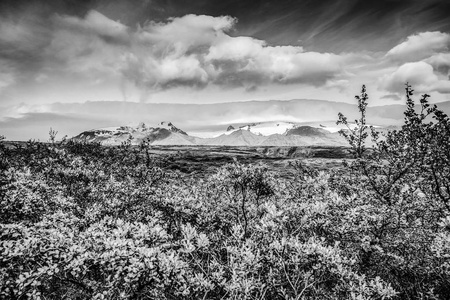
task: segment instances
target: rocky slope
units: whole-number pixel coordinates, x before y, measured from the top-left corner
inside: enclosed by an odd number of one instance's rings
[[[170,122],[161,122],[155,127],[147,127],[144,123],[140,123],[137,127],[129,126],[125,126],[104,128],[85,131],[71,139],[75,141],[86,142],[97,142],[106,145],[119,145],[124,142],[128,141],[135,146],[145,142],[156,145],[196,145],[195,138],[188,136],[186,132],[176,127]]]

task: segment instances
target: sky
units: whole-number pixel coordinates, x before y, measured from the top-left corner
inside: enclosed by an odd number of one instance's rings
[[[40,119],[53,120],[56,127],[64,118],[64,113],[58,112],[57,118],[49,108],[54,103],[86,103],[94,101],[115,101],[135,103],[170,103],[203,104],[257,100],[319,99],[351,103],[363,84],[367,85],[371,105],[402,104],[405,81],[411,83],[417,93],[430,93],[434,102],[450,101],[450,2],[446,0],[273,0],[135,0],[131,1],[119,0],[1,0],[0,5],[0,128],[23,122],[24,130],[33,123],[25,123],[30,114],[41,114]]]

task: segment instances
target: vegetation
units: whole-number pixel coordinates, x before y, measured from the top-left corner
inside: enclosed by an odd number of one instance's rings
[[[263,164],[229,163],[217,169],[212,176],[193,178],[167,168],[168,159],[149,154],[149,145],[133,147],[126,141],[120,148],[55,140],[56,131],[50,130],[50,143],[7,144],[0,137],[0,299],[418,299],[446,299],[450,293],[450,124],[449,117],[428,103],[428,94],[420,99],[420,112],[415,112],[411,86],[406,86],[407,105],[404,126],[383,136],[367,125],[365,113],[368,99],[364,86],[358,99],[361,116],[353,129],[341,113],[338,122],[350,127],[342,133],[349,142],[355,159],[345,162],[345,169],[320,171],[307,167],[299,160],[295,165],[296,172],[289,178],[281,177]],[[365,140],[370,136],[374,141],[374,148],[365,148]]]

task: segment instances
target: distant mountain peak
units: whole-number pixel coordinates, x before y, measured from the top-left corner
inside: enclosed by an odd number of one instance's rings
[[[226,132],[231,131],[236,129],[231,125],[229,126],[228,127],[226,131],[228,131]]]
[[[162,128],[168,129],[169,131],[178,133],[186,135],[189,135],[186,132],[178,128],[171,122],[161,121],[163,122],[160,122],[159,126]]]
[[[140,122],[138,126],[125,126],[102,128],[85,131],[74,137],[73,140],[76,140],[90,142],[99,142],[105,145],[118,145],[130,138],[132,138],[132,144],[139,144],[143,142],[156,143],[164,143],[166,142],[176,144],[193,144],[194,138],[188,136],[186,132],[176,127],[173,123],[164,121],[159,123],[156,127],[148,127],[144,122]]]
[[[239,129],[244,130],[251,131],[252,128],[257,126],[258,125],[262,123],[254,123],[245,125],[239,127]]]
[[[285,135],[287,136],[291,135],[304,136],[324,136],[330,133],[327,130],[320,128],[309,126],[297,126],[293,128],[286,131]]]

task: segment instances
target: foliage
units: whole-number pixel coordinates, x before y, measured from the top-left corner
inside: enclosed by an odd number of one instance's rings
[[[204,177],[187,176],[168,167],[170,158],[153,156],[147,143],[135,148],[129,141],[118,147],[106,147],[96,144],[76,143],[70,140],[56,141],[0,144],[0,299],[392,299],[445,299],[450,293],[450,217],[448,208],[449,152],[449,118],[435,107],[428,104],[428,96],[422,97],[420,112],[416,114],[411,88],[407,85],[407,106],[404,126],[383,136],[368,125],[365,114],[368,98],[364,88],[358,99],[361,116],[354,128],[341,113],[339,122],[350,127],[344,133],[355,157],[341,169],[318,172],[298,161],[293,164],[295,171],[290,178],[281,177],[263,164],[228,163]],[[366,147],[365,139],[371,135],[374,147]]]
[[[440,253],[448,252],[448,244],[442,241],[449,237],[448,231],[442,232],[442,227],[446,226],[450,211],[450,155],[450,120],[447,115],[428,102],[429,95],[423,95],[420,100],[418,111],[412,98],[413,91],[410,85],[406,83],[406,106],[404,124],[399,130],[393,130],[383,135],[367,124],[365,110],[368,98],[363,85],[361,96],[357,96],[361,115],[355,129],[341,132],[349,142],[356,160],[347,165],[346,179],[357,180],[357,184],[351,188],[350,194],[367,197],[366,217],[370,217],[372,211],[376,213],[377,225],[371,228],[370,244],[377,247],[377,251],[370,249],[364,256],[364,265],[379,263],[380,259],[386,260],[384,279],[391,283],[404,297],[441,298],[450,293],[448,271],[445,259],[435,256],[437,247]],[[375,147],[367,151],[364,146],[369,131]],[[346,118],[340,113],[338,124],[349,125]],[[347,184],[335,180],[341,187]],[[387,254],[398,261],[388,259]],[[349,189],[344,187],[347,194]]]

